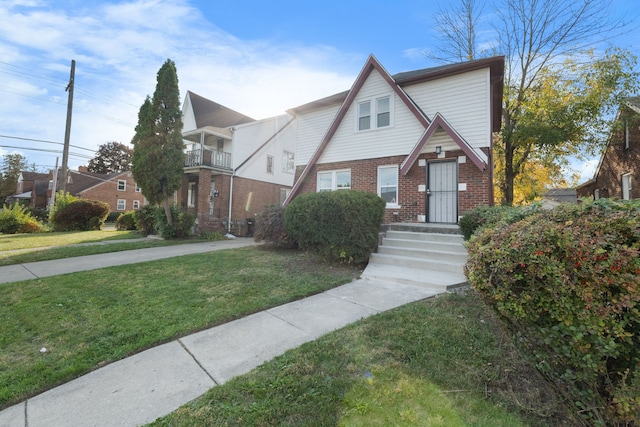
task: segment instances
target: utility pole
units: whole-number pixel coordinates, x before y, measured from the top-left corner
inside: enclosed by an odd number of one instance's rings
[[[55,168],[53,172],[52,183],[52,189],[49,205],[50,210],[55,204],[56,190],[57,186],[58,168],[58,157],[56,157],[56,159]]]
[[[70,139],[72,112],[74,87],[75,69],[75,60],[71,60],[70,80],[65,90],[69,92],[68,99],[67,112],[65,136],[64,143],[62,164],[61,185],[61,191],[65,194],[66,188],[68,169],[68,160]]]

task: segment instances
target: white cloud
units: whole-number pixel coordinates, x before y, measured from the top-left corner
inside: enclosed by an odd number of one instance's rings
[[[245,41],[223,31],[204,19],[201,13],[185,0],[135,0],[116,3],[91,3],[64,9],[65,2],[14,1],[0,6],[0,76],[10,75],[10,91],[0,84],[0,126],[8,135],[55,141],[64,141],[67,93],[63,90],[68,82],[71,59],[76,59],[76,71],[71,143],[94,150],[108,141],[131,142],[139,107],[155,88],[157,71],[168,57],[176,62],[182,98],[190,90],[249,116],[259,119],[284,113],[286,109],[348,89],[365,58],[344,54],[329,46],[275,45],[266,40]],[[28,161],[39,156],[36,164],[53,166],[56,155],[27,151]],[[349,64],[350,73],[336,71],[335,63]],[[86,164],[87,160],[71,157],[70,167]],[[11,145],[9,140],[0,140],[0,144]]]

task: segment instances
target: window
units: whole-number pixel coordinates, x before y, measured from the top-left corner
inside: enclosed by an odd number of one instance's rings
[[[280,191],[280,204],[281,206],[289,195],[291,190],[286,188],[281,188]]]
[[[385,96],[368,100],[358,103],[357,112],[357,130],[362,131],[387,127],[391,126],[392,122],[392,109],[393,99],[391,95]],[[372,123],[372,116],[376,119]]]
[[[351,170],[339,170],[337,171],[326,171],[318,173],[317,184],[317,192],[325,191],[343,190],[351,188]]]
[[[632,174],[628,174],[622,175],[622,199],[625,200],[630,200],[631,198],[632,180]]]
[[[385,98],[380,98],[376,100],[377,104],[377,126],[378,128],[390,126],[390,97],[383,97]]]
[[[361,131],[370,129],[371,109],[371,101],[367,101],[358,104],[358,130]]]
[[[222,152],[224,149],[224,139],[218,139],[217,142],[217,151]]]
[[[120,191],[125,191],[126,189],[126,181],[124,180],[118,180],[117,186],[117,190]]]
[[[126,209],[126,200],[120,199],[118,199],[117,202],[117,210],[120,211],[125,211]]]
[[[378,169],[378,195],[386,201],[388,207],[398,205],[398,168],[396,164],[392,166],[380,166]]]
[[[266,170],[268,174],[273,174],[274,172],[273,168],[274,158],[272,155],[267,155],[267,170]]]
[[[294,154],[290,152],[286,151],[284,151],[283,156],[283,161],[282,170],[285,172],[290,173],[294,173],[295,169],[294,160]]]
[[[138,210],[140,208],[140,204],[139,200],[134,200],[133,203],[133,208],[134,210]]]
[[[187,203],[188,207],[195,207],[195,182],[189,182],[188,184],[187,199]]]
[[[135,192],[141,192],[141,189],[137,184],[136,182],[135,187]]]

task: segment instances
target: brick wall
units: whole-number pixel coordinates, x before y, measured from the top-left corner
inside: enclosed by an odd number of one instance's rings
[[[622,174],[632,173],[631,191],[630,198],[635,199],[640,198],[640,115],[625,111],[626,114],[632,114],[628,119],[629,141],[629,147],[625,149],[625,130],[623,126],[618,126],[612,134],[594,182],[582,186],[577,188],[578,197],[593,197],[596,189],[600,192],[598,197],[622,199]]]
[[[103,182],[95,186],[81,192],[78,196],[85,199],[99,200],[109,204],[111,212],[122,212],[129,211],[134,209],[133,204],[134,200],[138,201],[141,208],[144,203],[144,197],[141,192],[135,192],[135,181],[131,172],[119,175],[108,181]],[[117,210],[117,203],[118,199],[125,200],[125,210]],[[126,183],[125,190],[118,190],[118,181],[123,179]]]
[[[306,177],[298,193],[315,192],[317,188],[317,172],[342,169],[351,169],[351,189],[377,193],[377,180],[378,166],[387,165],[400,165],[404,160],[406,156],[393,157],[315,165]],[[418,215],[426,215],[426,193],[419,190],[419,186],[426,184],[426,166],[419,166],[419,159],[414,164],[405,176],[399,175],[399,200],[400,208],[386,208],[384,222],[418,222]],[[464,163],[458,163],[458,171],[459,183],[466,183],[466,191],[458,191],[458,214],[481,205],[493,205],[490,171],[480,171],[469,159]],[[465,154],[460,150],[445,152],[445,159],[457,159]],[[436,160],[436,153],[422,153],[419,158],[425,160]],[[301,175],[303,167],[298,167],[296,171],[296,180]]]

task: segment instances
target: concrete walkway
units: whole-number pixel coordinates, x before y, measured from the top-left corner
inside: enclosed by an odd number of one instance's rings
[[[63,426],[135,426],[147,423],[168,414],[206,392],[211,387],[222,384],[234,377],[248,372],[259,365],[288,350],[368,316],[441,293],[441,289],[413,285],[393,284],[365,279],[360,279],[317,295],[277,307],[167,343],[106,366],[0,412],[0,426],[14,427]],[[17,272],[7,273],[6,267],[0,268],[0,278],[12,273],[17,280],[90,269],[250,245],[254,243],[250,239],[236,239],[231,241],[192,244],[97,255],[64,260],[24,264]]]

